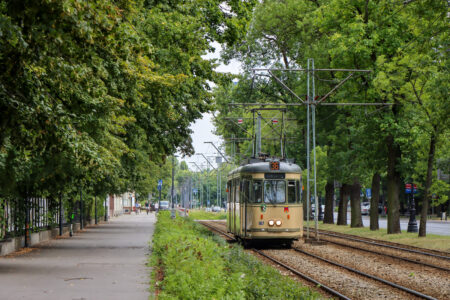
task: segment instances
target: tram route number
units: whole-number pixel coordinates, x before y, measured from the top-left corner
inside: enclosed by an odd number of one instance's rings
[[[270,162],[270,170],[279,170],[280,168],[280,163],[277,161],[273,161],[275,162]]]

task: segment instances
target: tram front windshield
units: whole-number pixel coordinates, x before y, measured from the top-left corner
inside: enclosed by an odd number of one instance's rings
[[[264,202],[267,203],[276,204],[285,203],[286,183],[284,180],[268,180],[264,181]]]

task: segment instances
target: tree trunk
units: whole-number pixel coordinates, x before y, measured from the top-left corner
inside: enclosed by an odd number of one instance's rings
[[[326,186],[325,187],[325,210],[323,223],[332,224],[334,224],[334,211],[333,207],[334,193],[334,183],[332,182],[327,182]]]
[[[388,179],[387,186],[387,207],[388,211],[387,226],[387,233],[392,234],[401,233],[400,225],[399,204],[399,190],[400,174],[398,170],[398,162],[401,157],[401,153],[399,145],[395,144],[393,135],[389,135],[386,141],[388,153],[387,179]]]
[[[338,216],[337,225],[347,225],[347,208],[349,191],[349,187],[347,184],[343,184],[341,188],[340,189],[340,200],[338,210]]]
[[[351,188],[350,198],[351,204],[351,226],[352,228],[357,227],[363,227],[363,225],[361,213],[361,205],[360,196],[361,188],[358,177],[354,179],[354,182]]]
[[[379,228],[379,222],[378,210],[380,191],[380,174],[376,172],[373,176],[372,181],[372,197],[370,203],[370,230],[378,230]]]
[[[434,126],[432,134],[430,140],[430,145],[428,157],[427,170],[425,190],[425,194],[422,205],[420,224],[419,231],[419,237],[426,237],[426,225],[428,209],[429,204],[431,197],[430,189],[432,182],[432,172],[434,161],[436,142],[436,126]]]

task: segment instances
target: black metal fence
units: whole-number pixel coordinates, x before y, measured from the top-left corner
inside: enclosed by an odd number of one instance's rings
[[[30,232],[36,232],[49,229],[58,226],[60,219],[60,206],[57,200],[50,198],[44,198],[32,197],[27,199],[0,199],[0,240],[11,237],[24,235],[27,224]],[[63,224],[66,223],[63,213]]]

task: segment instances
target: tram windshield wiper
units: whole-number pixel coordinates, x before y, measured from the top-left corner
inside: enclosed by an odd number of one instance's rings
[[[264,183],[264,203],[278,204],[285,203],[286,183],[284,180],[265,180]]]

